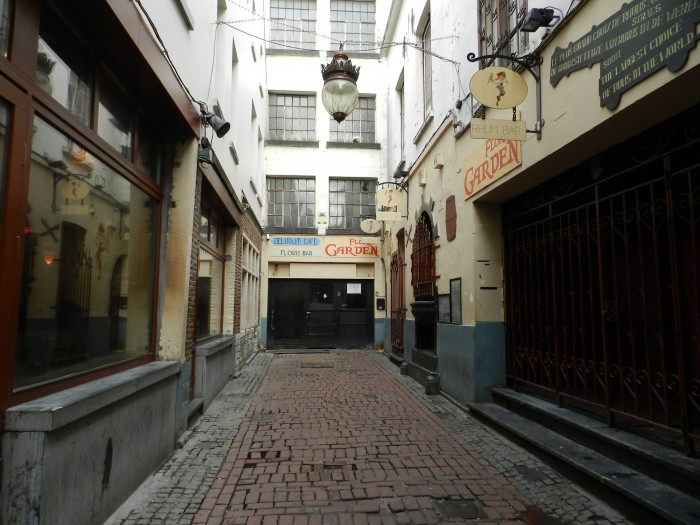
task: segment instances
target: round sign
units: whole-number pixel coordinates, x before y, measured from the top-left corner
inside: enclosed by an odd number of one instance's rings
[[[383,206],[391,207],[400,205],[403,199],[403,195],[401,190],[397,188],[393,187],[387,187],[385,188],[379,188],[376,193],[376,199],[377,203]]]
[[[375,219],[365,219],[359,224],[363,232],[371,234],[376,233],[381,229],[381,222]]]
[[[514,107],[523,102],[527,95],[528,89],[525,81],[520,74],[506,67],[488,67],[480,70],[471,77],[470,84],[470,90],[475,99],[485,106],[490,108],[505,109]]]
[[[59,191],[64,198],[74,200],[81,200],[88,196],[90,192],[90,186],[81,180],[73,179],[67,179],[61,183]]]

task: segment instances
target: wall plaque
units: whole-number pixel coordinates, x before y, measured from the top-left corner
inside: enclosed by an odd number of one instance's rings
[[[623,5],[620,10],[564,49],[556,48],[551,58],[550,82],[554,87],[564,77],[575,71],[600,63],[599,95],[600,105],[612,110],[616,108],[623,93],[664,67],[673,72],[680,70],[686,61],[689,53],[697,44],[696,24],[700,21],[700,0],[634,0]]]

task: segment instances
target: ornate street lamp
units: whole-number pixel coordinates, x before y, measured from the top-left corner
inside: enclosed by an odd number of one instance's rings
[[[354,67],[343,50],[342,42],[340,47],[329,64],[320,66],[324,83],[322,94],[322,101],[325,108],[339,124],[355,109],[358,98],[358,92],[356,83],[359,76],[360,67]]]

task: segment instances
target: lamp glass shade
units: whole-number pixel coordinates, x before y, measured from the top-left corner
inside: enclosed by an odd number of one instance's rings
[[[350,80],[342,79],[333,79],[326,82],[323,87],[321,96],[323,104],[328,113],[332,115],[337,122],[341,122],[356,107],[358,99],[358,92],[356,84]]]

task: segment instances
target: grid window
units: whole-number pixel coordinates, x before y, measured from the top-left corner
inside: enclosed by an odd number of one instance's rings
[[[315,126],[316,118],[316,99],[315,95],[279,94],[271,93],[269,97],[269,140],[302,141],[316,140]]]
[[[259,288],[260,258],[259,251],[245,237],[243,241],[242,260],[241,304],[241,328],[249,328],[258,325],[259,301],[259,296],[258,292]]]
[[[423,90],[424,116],[426,119],[430,114],[432,110],[432,74],[431,51],[431,22],[429,19],[423,33],[423,47],[424,51],[423,56]]]
[[[272,228],[301,228],[306,229],[315,227],[315,178],[290,178],[272,177],[267,180],[268,226]]]
[[[290,48],[299,49],[313,49],[315,45],[316,15],[316,0],[272,0],[270,5],[271,15],[271,30],[270,34],[271,48],[276,49]]]
[[[329,228],[334,229],[340,229],[360,232],[360,224],[363,219],[376,216],[376,203],[375,199],[376,189],[376,180],[346,179],[330,179],[329,184],[330,213],[329,220]]]
[[[371,50],[376,49],[375,36],[375,4],[374,0],[366,1],[344,0],[331,0],[331,36],[334,41],[344,42],[346,50]]]
[[[347,116],[343,122],[338,123],[330,116],[330,140],[338,142],[350,142],[375,143],[375,115],[376,101],[374,97],[359,97],[357,107]]]
[[[479,0],[480,17],[481,55],[498,54],[509,56],[514,55],[520,55],[522,50],[527,47],[527,33],[515,31],[519,23],[525,15],[526,9],[526,0]],[[497,59],[497,65],[510,65],[509,61]]]

